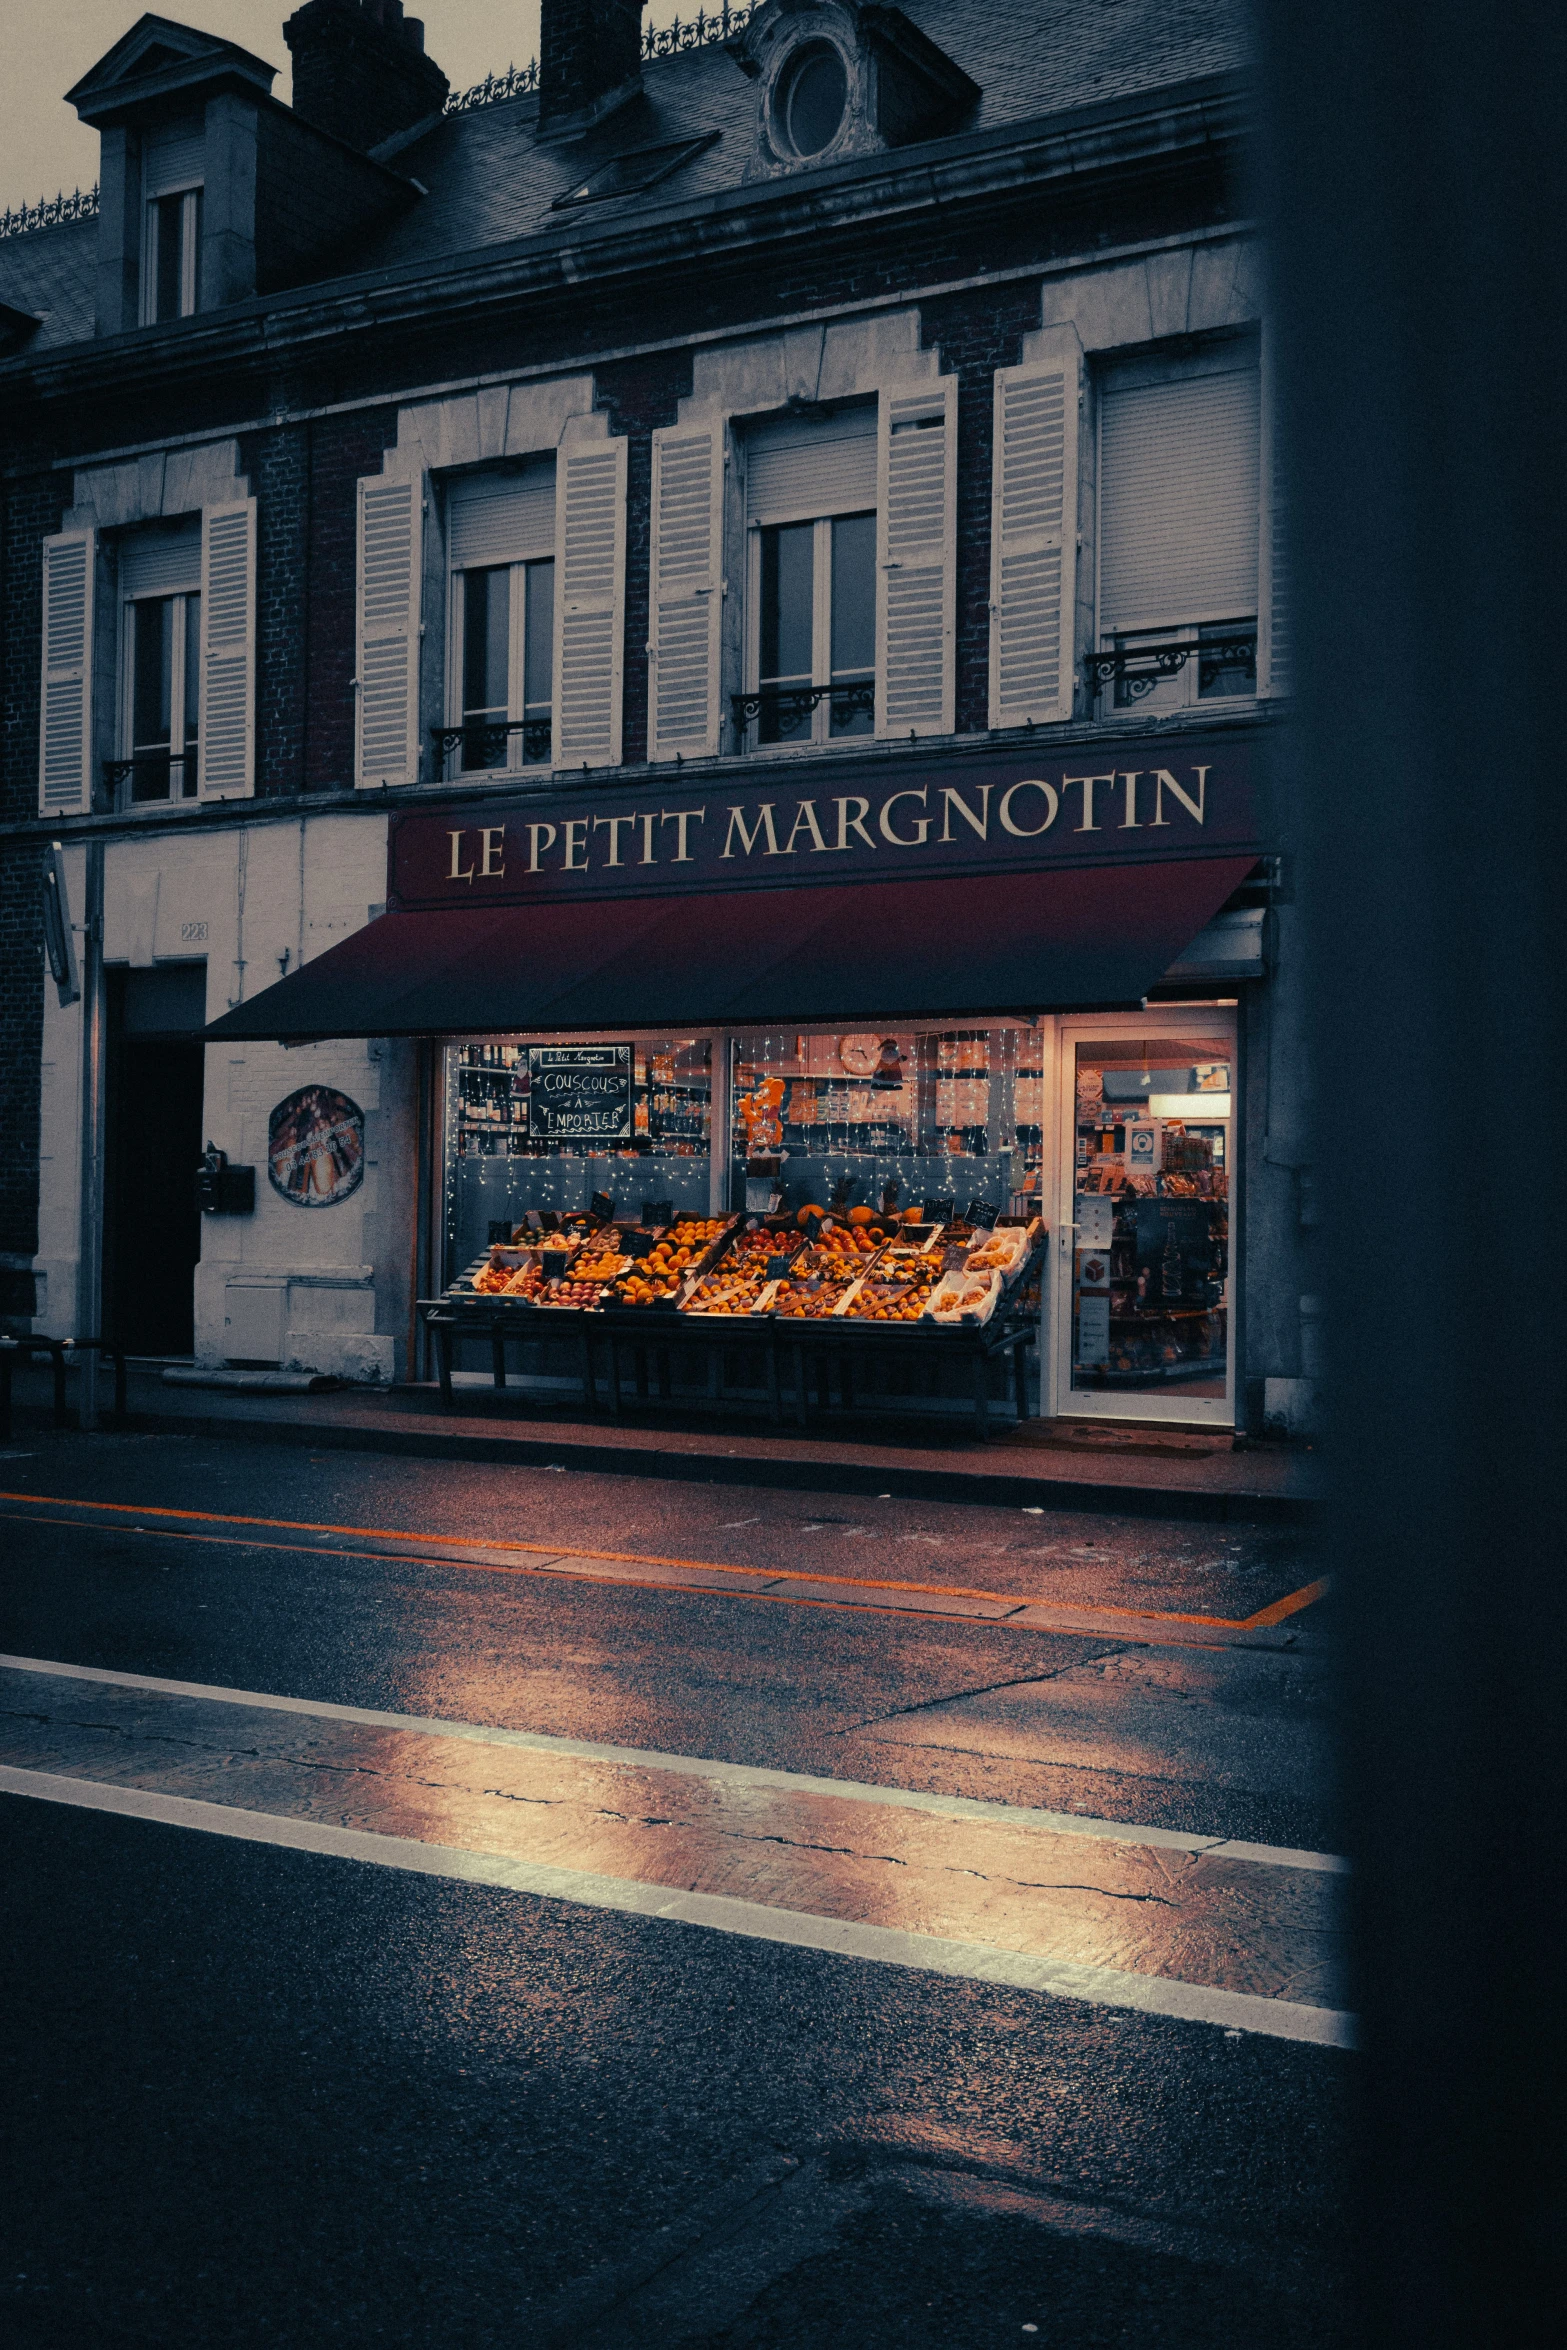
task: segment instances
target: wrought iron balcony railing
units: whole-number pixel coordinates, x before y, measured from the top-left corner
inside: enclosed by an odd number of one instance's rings
[[[176,754],[159,750],[138,753],[128,758],[103,762],[102,771],[104,796],[108,812],[117,813],[134,804],[194,797],[196,757],[195,751]]]
[[[509,764],[512,738],[520,738],[523,765],[544,765],[550,761],[552,745],[552,718],[535,718],[512,721],[472,722],[431,729],[439,780],[452,781],[455,774],[504,770]]]
[[[763,739],[786,739],[785,732],[807,720],[824,701],[829,701],[833,723],[846,728],[859,716],[874,720],[875,702],[874,680],[867,680],[802,687],[764,687],[755,691],[730,695],[735,733],[743,739],[749,728],[761,721],[768,729],[779,729],[779,735],[766,734]]]
[[[1091,697],[1097,697],[1108,685],[1117,688],[1117,698],[1130,702],[1142,701],[1163,680],[1177,675],[1191,660],[1197,660],[1199,694],[1211,694],[1226,676],[1244,676],[1256,682],[1257,636],[1255,628],[1202,639],[1154,644],[1127,644],[1085,655],[1085,678]]]

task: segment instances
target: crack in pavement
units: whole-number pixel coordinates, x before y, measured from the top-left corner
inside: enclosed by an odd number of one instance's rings
[[[971,1698],[1010,1689],[1046,1683],[1085,1666],[1109,1662],[1130,1651],[1131,1644],[1122,1643],[1099,1651],[1089,1658],[1073,1657],[1047,1671],[1009,1678],[972,1688],[963,1688],[848,1725],[829,1734],[839,1738],[876,1727],[883,1723]]]

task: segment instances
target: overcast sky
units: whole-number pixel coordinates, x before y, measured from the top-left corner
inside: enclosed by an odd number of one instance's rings
[[[0,0],[5,42],[5,74],[0,89],[0,210],[95,182],[98,170],[98,141],[61,97],[145,13],[130,0]],[[540,0],[417,0],[407,11],[424,17],[427,48],[459,90],[537,54]],[[289,54],[280,31],[296,0],[177,0],[156,12],[238,43],[279,69],[274,94],[289,99]],[[695,0],[681,9],[674,0],[650,0],[643,22],[660,26],[695,13]]]

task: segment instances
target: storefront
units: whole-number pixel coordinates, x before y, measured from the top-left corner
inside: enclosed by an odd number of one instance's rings
[[[1233,981],[1181,986],[1182,958],[1257,866],[1256,740],[1241,730],[1083,743],[1047,761],[1012,752],[835,763],[833,775],[782,759],[718,776],[459,801],[392,817],[386,914],[211,1028],[213,1039],[414,1036],[429,1040],[425,1285],[444,1289],[496,1243],[596,1204],[627,1226],[773,1210],[990,1227],[1000,1218],[1042,1219],[1049,1249],[1036,1271],[1040,1340],[1033,1406],[1043,1413],[1235,1424],[1237,1392],[1236,1205],[1241,1051]]]

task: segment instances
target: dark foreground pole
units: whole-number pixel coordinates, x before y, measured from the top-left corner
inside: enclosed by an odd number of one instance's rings
[[[1567,596],[1567,14],[1556,0],[1430,0],[1417,11],[1374,0],[1258,0],[1264,92],[1263,195],[1274,226],[1287,444],[1294,473],[1300,695],[1295,740],[1308,819],[1301,883],[1314,916],[1318,1176],[1326,1203],[1320,1282],[1329,1321],[1334,1562],[1347,1596],[1350,1721],[1344,1764],[1359,1888],[1358,2002],[1365,2020],[1363,2168],[1358,2195],[1361,2338],[1377,2350],[1514,2350],[1560,2323],[1564,2206],[1564,1594],[1567,1590]]]

